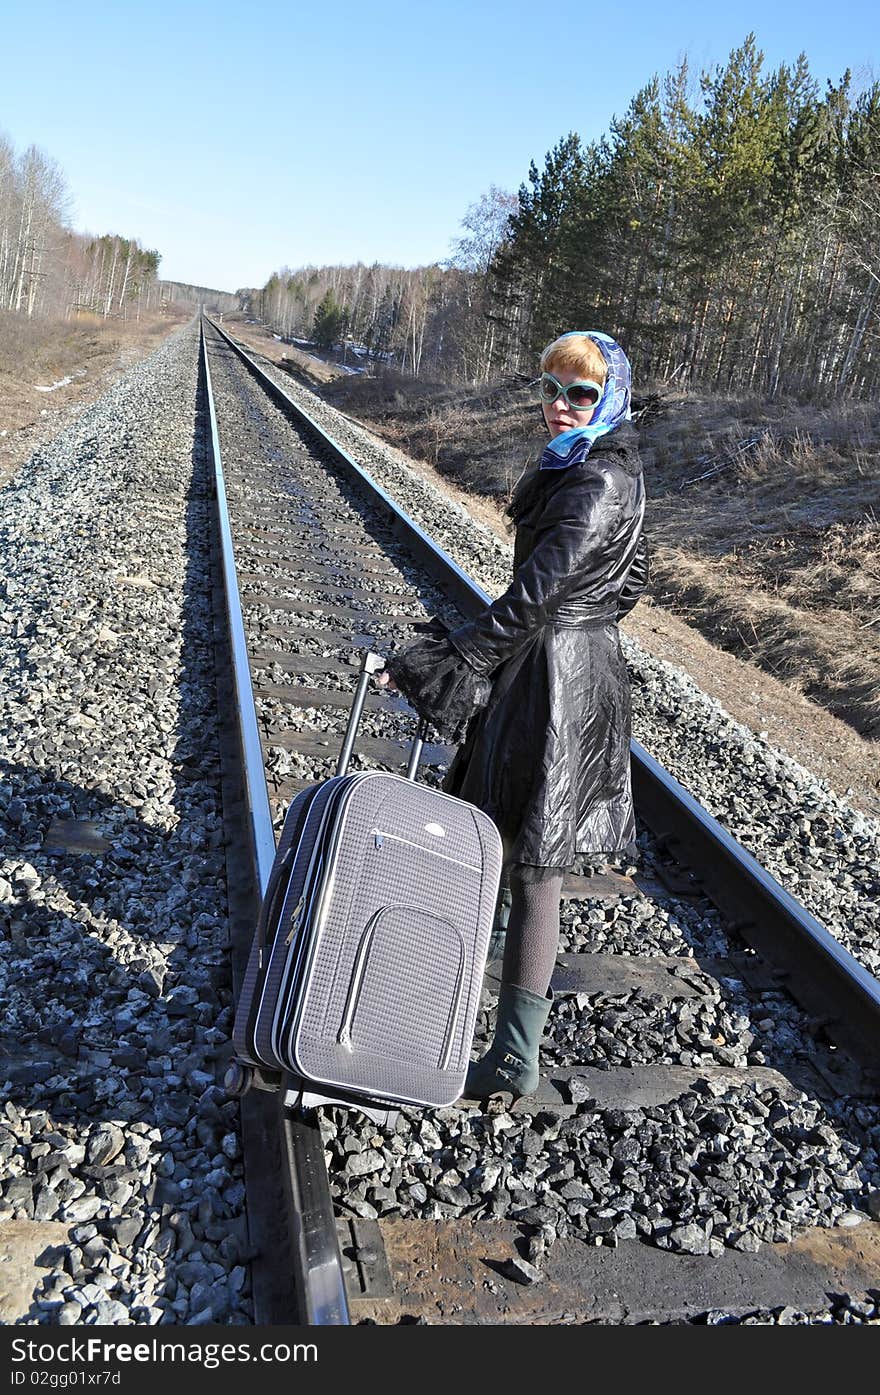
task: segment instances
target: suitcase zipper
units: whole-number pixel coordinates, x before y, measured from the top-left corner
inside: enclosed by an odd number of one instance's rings
[[[350,1052],[352,1050],[351,1029],[352,1022],[366,963],[367,954],[373,939],[376,925],[386,907],[374,913],[361,936],[351,982],[346,1000],[342,1021],[337,1037],[337,1042]]]
[[[455,865],[481,874],[484,868],[451,857],[423,844],[413,842],[398,835],[377,829],[373,829],[374,847],[380,851],[386,839],[426,853],[430,856],[445,860]]]
[[[454,1033],[458,1018],[464,986],[463,972],[460,972],[455,996],[447,1024],[445,1046],[439,1069],[444,1071],[448,1069],[454,1041]]]
[[[287,945],[291,945],[296,933],[299,928],[298,921],[302,911],[305,899],[305,890],[291,913],[291,922],[289,931],[286,938]]]

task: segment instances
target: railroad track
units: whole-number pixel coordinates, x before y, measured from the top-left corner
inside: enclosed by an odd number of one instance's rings
[[[262,1257],[254,1266],[256,1322],[616,1322],[872,1320],[880,1272],[877,1101],[880,987],[874,976],[776,882],[634,741],[633,774],[643,849],[643,871],[567,879],[562,941],[538,1095],[512,1107],[366,1115],[254,1089],[242,1098],[250,1219]],[[218,556],[230,615],[231,707],[241,716],[241,735],[227,734],[228,803],[244,833],[229,874],[238,891],[239,959],[245,954],[284,808],[303,785],[333,775],[360,649],[405,642],[417,620],[471,614],[488,598],[251,359],[215,326],[203,328],[223,546]],[[401,769],[414,723],[400,698],[371,695],[354,766]],[[424,749],[424,778],[439,782],[452,752],[439,744]],[[490,966],[478,1033],[490,1032],[497,964]]]

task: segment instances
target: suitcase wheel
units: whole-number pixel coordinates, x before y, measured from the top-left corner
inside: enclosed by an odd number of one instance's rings
[[[240,1098],[248,1092],[253,1084],[254,1070],[238,1061],[232,1061],[227,1068],[224,1077],[224,1087],[227,1094],[231,1097]]]
[[[282,1087],[283,1079],[281,1072],[262,1067],[255,1067],[237,1060],[232,1060],[227,1068],[224,1077],[224,1088],[230,1097],[242,1097],[252,1088],[271,1093],[276,1092]]]

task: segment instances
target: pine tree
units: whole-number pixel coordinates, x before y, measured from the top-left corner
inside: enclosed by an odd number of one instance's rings
[[[332,290],[327,290],[317,307],[312,328],[312,339],[319,347],[329,351],[337,343],[343,331],[345,316]]]

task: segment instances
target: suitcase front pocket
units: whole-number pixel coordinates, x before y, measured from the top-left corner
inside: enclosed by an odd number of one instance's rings
[[[454,924],[417,906],[393,905],[382,908],[371,917],[359,940],[336,1040],[349,1051],[392,1056],[444,1070],[448,1069],[463,987],[465,948],[463,937]]]

